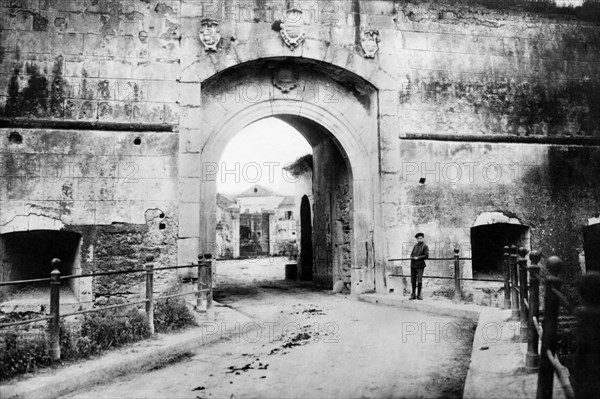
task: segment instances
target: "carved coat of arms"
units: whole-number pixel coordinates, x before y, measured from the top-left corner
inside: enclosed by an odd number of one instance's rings
[[[288,93],[297,86],[297,80],[292,70],[286,68],[282,68],[274,71],[273,78],[273,82],[274,86],[280,89],[284,93]]]
[[[205,47],[206,51],[217,51],[217,46],[221,38],[218,28],[219,24],[217,20],[209,18],[201,20],[200,40]]]
[[[368,29],[361,32],[361,45],[365,54],[365,58],[374,58],[376,52],[378,51],[379,47],[378,43],[380,42],[379,31],[372,29]]]
[[[302,43],[305,37],[303,17],[302,16],[303,13],[301,9],[293,7],[285,11],[285,16],[283,21],[281,24],[281,28],[280,33],[285,43],[293,50]]]

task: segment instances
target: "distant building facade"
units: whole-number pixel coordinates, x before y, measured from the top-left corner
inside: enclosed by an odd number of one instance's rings
[[[287,255],[296,245],[297,223],[297,210],[294,196],[283,196],[259,185],[255,185],[233,198],[217,193],[217,230],[216,235],[217,257],[225,259],[266,255]]]

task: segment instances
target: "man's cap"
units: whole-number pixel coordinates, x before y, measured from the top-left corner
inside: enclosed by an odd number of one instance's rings
[[[423,237],[424,239],[424,234],[420,232],[416,234],[415,237],[416,238]]]

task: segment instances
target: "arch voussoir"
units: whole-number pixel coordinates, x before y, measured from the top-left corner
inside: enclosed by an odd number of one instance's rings
[[[365,59],[353,49],[328,43],[321,40],[307,38],[301,47],[291,51],[278,37],[273,39],[239,41],[225,51],[219,51],[201,59],[197,68],[199,74],[194,78],[202,82],[215,75],[233,66],[269,58],[299,58],[327,63],[351,72],[367,81],[377,88],[387,87],[393,75],[379,66],[374,60]],[[189,73],[183,79],[189,78]]]

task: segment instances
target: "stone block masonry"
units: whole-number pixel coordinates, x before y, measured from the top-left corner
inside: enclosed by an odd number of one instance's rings
[[[600,13],[595,1],[571,9],[541,2],[468,0],[464,2],[394,1],[300,2],[293,21],[284,3],[265,1],[232,2],[220,0],[209,3],[191,0],[102,1],[4,2],[0,5],[0,234],[39,230],[68,230],[82,234],[82,271],[127,268],[142,259],[142,252],[152,252],[160,264],[189,264],[199,253],[215,251],[215,182],[205,178],[202,165],[217,162],[228,140],[248,124],[265,117],[277,117],[297,127],[312,146],[315,160],[313,225],[314,279],[328,286],[338,279],[349,282],[352,292],[387,292],[388,259],[400,257],[416,231],[423,231],[434,248],[463,247],[465,256],[477,221],[483,214],[498,213],[529,227],[530,248],[558,254],[571,266],[570,276],[579,274],[583,243],[582,229],[599,218],[597,168],[600,130]],[[93,297],[101,301],[135,292],[138,281],[97,280],[93,286]],[[465,262],[465,275],[471,274],[473,265]]]

